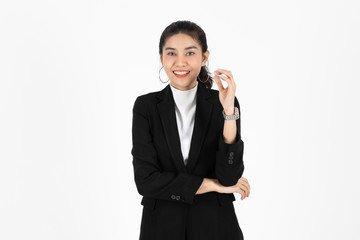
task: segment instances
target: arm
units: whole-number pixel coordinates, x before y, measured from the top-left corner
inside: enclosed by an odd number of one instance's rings
[[[217,179],[208,178],[204,178],[204,179],[200,187],[196,193],[197,194],[201,194],[214,191],[217,192],[218,192],[219,187],[217,186],[220,185],[216,183],[217,181]]]
[[[236,184],[241,177],[243,173],[244,169],[243,160],[243,154],[244,144],[241,138],[240,123],[240,118],[236,120],[224,120],[224,126],[223,133],[219,135],[218,149],[216,153],[216,176],[220,183],[224,186],[232,186]],[[234,109],[232,109],[233,113],[226,108],[225,113],[226,115],[234,114]],[[240,109],[239,102],[235,96],[235,106],[239,108],[239,113]]]
[[[133,146],[131,152],[133,156],[133,163],[135,183],[139,194],[148,197],[173,201],[180,201],[191,204],[197,191],[205,178],[180,172],[176,172],[162,171],[157,160],[157,153],[155,147],[154,147],[145,105],[139,96],[134,103],[133,112],[132,134]]]

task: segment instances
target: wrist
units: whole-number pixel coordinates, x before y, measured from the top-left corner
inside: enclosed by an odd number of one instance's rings
[[[219,191],[222,185],[220,184],[218,179],[210,179],[211,181],[210,186],[211,184],[210,188],[213,189],[210,191],[221,192]]]
[[[214,180],[216,179],[208,178],[204,178],[204,192],[209,192],[216,191],[217,187],[215,182]]]
[[[236,114],[235,113],[235,107],[233,106],[225,108],[224,107],[224,112],[227,116],[232,115]]]

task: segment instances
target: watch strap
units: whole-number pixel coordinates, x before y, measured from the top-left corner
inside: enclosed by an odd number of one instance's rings
[[[239,119],[239,109],[237,107],[233,107],[235,108],[235,114],[233,115],[226,115],[223,109],[222,113],[225,120],[235,120]]]

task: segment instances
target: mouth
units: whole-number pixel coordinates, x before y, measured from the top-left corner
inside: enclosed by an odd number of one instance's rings
[[[179,78],[182,78],[187,76],[190,72],[191,71],[173,71],[174,75]]]

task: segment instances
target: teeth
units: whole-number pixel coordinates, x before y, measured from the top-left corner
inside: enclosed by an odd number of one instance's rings
[[[174,71],[175,74],[182,75],[186,74],[190,71],[184,72],[182,72]]]

